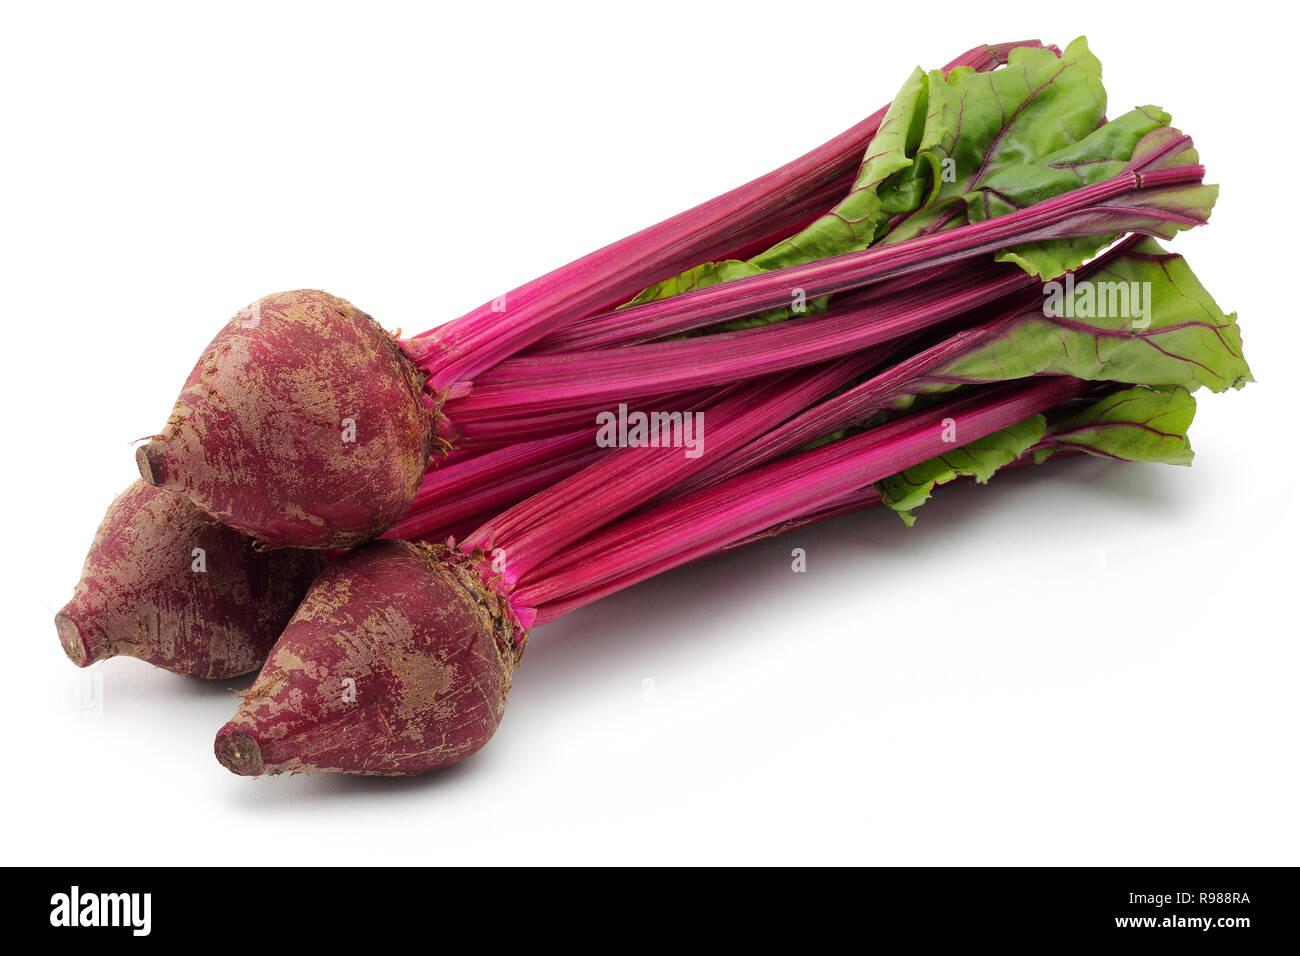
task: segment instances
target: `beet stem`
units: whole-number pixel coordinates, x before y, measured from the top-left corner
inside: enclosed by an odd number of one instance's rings
[[[887,112],[887,105],[844,133],[777,170],[547,274],[451,322],[417,336],[410,343],[413,353],[428,355],[432,386],[441,392],[480,373],[558,329],[601,308],[610,308],[652,283],[714,258],[799,220],[805,213],[801,204],[809,192],[826,188],[829,181],[840,194],[850,185],[862,161],[862,155]],[[1043,47],[1038,40],[983,46],[971,49],[945,66],[945,72],[962,65],[983,72],[1004,64],[1015,47]],[[495,304],[504,298],[505,312]]]

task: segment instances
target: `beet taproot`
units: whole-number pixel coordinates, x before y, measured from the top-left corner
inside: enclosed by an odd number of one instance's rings
[[[115,655],[132,656],[179,674],[205,678],[227,678],[257,670],[320,569],[324,560],[321,552],[295,549],[261,550],[253,540],[198,510],[185,498],[137,481],[112,503],[97,532],[72,599],[55,617],[62,647],[73,662],[83,667]]]
[[[442,546],[385,540],[362,545],[325,570],[312,585],[231,721],[217,733],[214,750],[219,761],[237,775],[318,772],[378,775],[418,774],[453,764],[485,745],[501,721],[516,659],[513,624],[504,601],[486,581],[478,559]]]
[[[347,301],[314,289],[269,295],[236,315],[210,343],[191,373],[162,432],[137,451],[137,463],[146,482],[187,495],[200,509],[275,547],[344,548],[379,535],[404,516],[417,494],[432,448],[437,411],[425,388],[425,378],[388,331]]]

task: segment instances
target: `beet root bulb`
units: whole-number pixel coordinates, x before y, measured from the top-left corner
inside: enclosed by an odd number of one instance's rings
[[[485,745],[501,721],[516,659],[512,627],[505,602],[468,557],[445,547],[386,540],[363,545],[324,571],[310,589],[233,718],[217,734],[214,750],[219,761],[237,775],[255,775],[288,772],[320,772],[375,775],[412,775],[434,770],[462,760]]]
[[[182,675],[220,680],[257,670],[323,564],[320,552],[291,549],[267,551],[257,549],[253,540],[198,510],[185,498],[137,481],[113,502],[98,529],[73,597],[55,618],[63,651],[81,667],[118,655],[132,656]]]
[[[425,392],[425,378],[391,335],[366,314],[344,300],[316,290],[301,290],[268,296],[236,315],[210,344],[191,373],[162,432],[137,451],[137,463],[146,482],[187,495],[201,510],[273,546],[315,548],[348,547],[381,534],[405,514],[416,496],[433,443],[434,402]]]

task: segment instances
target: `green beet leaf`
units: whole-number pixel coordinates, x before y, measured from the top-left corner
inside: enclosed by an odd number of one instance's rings
[[[1137,387],[1114,392],[1083,410],[1052,424],[1033,451],[1036,462],[1040,463],[1063,451],[1082,451],[1096,456],[1131,462],[1154,462],[1189,466],[1194,455],[1186,434],[1195,413],[1195,399],[1186,389],[1179,387]]]
[[[893,101],[868,149],[850,194],[829,213],[821,217],[795,236],[783,241],[753,259],[756,265],[768,270],[796,265],[866,248],[872,243],[892,212],[884,209],[878,191],[890,176],[902,170],[911,170],[915,163],[913,157],[920,143],[925,124],[930,78],[919,68],[914,71]]]
[[[1042,415],[1035,415],[1010,427],[956,447],[951,451],[884,479],[876,484],[884,504],[896,511],[909,527],[915,522],[914,511],[930,497],[934,488],[961,477],[969,477],[983,484],[1000,468],[1019,457],[1044,437],[1046,422]],[[959,440],[960,422],[950,423],[955,438]]]
[[[1077,281],[1071,276],[1044,285],[1044,299],[966,334],[970,344],[917,380],[915,393],[941,392],[962,384],[998,382],[1041,374],[1064,374],[1088,380],[1154,385],[1179,385],[1191,391],[1203,386],[1215,391],[1240,387],[1253,379],[1242,353],[1241,335],[1234,315],[1224,314],[1181,256],[1167,252],[1155,240],[1143,239]]]

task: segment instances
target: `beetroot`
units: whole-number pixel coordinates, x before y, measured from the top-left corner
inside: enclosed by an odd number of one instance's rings
[[[483,579],[483,560],[443,547],[387,540],[364,545],[324,571],[312,586],[232,720],[219,731],[214,748],[222,765],[241,775],[303,771],[395,775],[422,773],[456,762],[482,748],[500,722],[516,659],[512,624],[504,602]]]
[[[275,546],[318,548],[347,547],[382,533],[405,514],[416,495],[429,458],[436,414],[424,392],[424,378],[386,330],[349,302],[313,289],[270,295],[235,316],[212,341],[190,374],[163,432],[136,453],[142,476],[151,484],[186,494],[198,507],[227,524]]]
[[[208,678],[229,678],[258,668],[322,565],[320,552],[291,549],[268,551],[257,549],[254,541],[201,512],[184,498],[137,481],[113,502],[97,532],[72,599],[55,617],[64,652],[80,667],[117,655],[133,656],[179,674]]]

